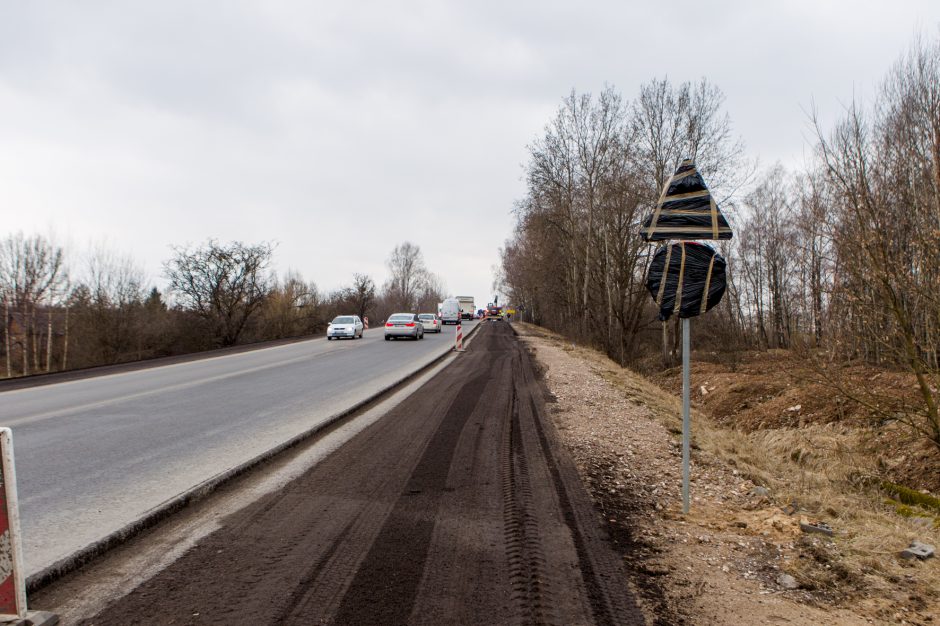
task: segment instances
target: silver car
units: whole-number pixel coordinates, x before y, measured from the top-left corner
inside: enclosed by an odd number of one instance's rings
[[[355,339],[362,337],[364,326],[362,320],[356,315],[347,315],[345,316],[339,316],[333,319],[328,326],[327,331],[327,339],[330,340],[343,337]]]
[[[434,314],[427,313],[425,314],[419,314],[418,317],[422,324],[425,332],[440,333],[442,329],[442,324],[440,319]]]
[[[424,333],[424,328],[416,313],[395,313],[388,318],[385,325],[385,340],[389,340],[400,337],[409,337],[416,340],[423,339]]]

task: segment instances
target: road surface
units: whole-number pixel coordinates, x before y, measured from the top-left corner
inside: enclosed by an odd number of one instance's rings
[[[370,329],[361,340],[328,341],[322,338],[247,352],[0,393],[0,424],[13,429],[21,520],[28,577],[129,524],[174,497],[302,433],[431,362],[453,346],[454,326],[447,326],[442,334],[427,334],[422,341],[383,341],[382,328]],[[473,322],[464,324],[465,335],[474,327]]]
[[[409,397],[299,477],[219,522],[219,527],[165,568],[81,624],[638,624],[644,621],[627,587],[619,557],[607,543],[589,497],[545,417],[544,400],[529,359],[508,324],[492,323],[481,328],[467,352]]]

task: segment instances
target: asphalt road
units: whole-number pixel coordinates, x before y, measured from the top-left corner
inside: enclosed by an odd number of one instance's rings
[[[411,395],[301,475],[249,505],[218,520],[217,529],[199,540],[177,559],[111,601],[96,615],[75,620],[83,624],[640,624],[644,622],[625,580],[620,554],[614,552],[569,456],[557,441],[531,361],[507,324],[486,324],[467,351]]]
[[[0,424],[13,429],[19,499],[27,577],[129,524],[170,499],[302,433],[433,361],[453,346],[454,326],[447,326],[441,335],[429,334],[421,341],[384,342],[381,328],[370,329],[362,340],[327,341],[323,338],[213,358],[0,393]],[[463,324],[466,334],[475,324]]]

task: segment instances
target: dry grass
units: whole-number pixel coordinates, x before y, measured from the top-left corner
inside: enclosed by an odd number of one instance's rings
[[[904,561],[897,554],[914,539],[940,546],[940,514],[927,506],[909,505],[893,500],[884,489],[885,459],[872,451],[879,441],[856,421],[822,418],[832,414],[818,388],[780,375],[771,364],[750,363],[751,367],[737,367],[734,373],[720,372],[711,364],[693,375],[693,389],[719,378],[727,393],[722,397],[698,396],[703,410],[693,409],[693,460],[695,464],[722,463],[770,491],[767,507],[784,508],[793,504],[798,512],[792,517],[825,522],[835,530],[834,538],[797,533],[791,542],[781,546],[788,571],[816,603],[849,607],[860,614],[881,620],[897,619],[898,611],[913,611],[924,616],[940,609],[940,559]],[[546,338],[587,363],[591,369],[617,387],[632,402],[644,405],[674,436],[681,432],[681,405],[677,392],[666,390],[634,372],[623,369],[598,352],[575,345],[561,337],[528,325],[525,332]],[[782,415],[784,419],[750,421],[745,428],[737,428],[729,407],[751,409],[750,418],[768,401],[775,404],[766,414]],[[787,420],[787,408],[800,400],[816,408],[818,420],[802,410],[799,421]],[[710,407],[724,407],[720,421],[707,412]],[[911,622],[924,624],[911,614],[903,613]],[[886,437],[893,442],[904,434],[893,437],[889,426]],[[777,354],[769,357],[778,364],[785,357]]]

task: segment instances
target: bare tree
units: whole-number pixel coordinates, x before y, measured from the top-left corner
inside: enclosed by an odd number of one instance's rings
[[[64,254],[62,248],[40,235],[26,237],[22,232],[10,235],[0,242],[0,291],[4,305],[7,376],[12,375],[12,352],[19,348],[23,376],[31,373],[30,360],[33,372],[43,369],[42,352],[48,356],[51,350],[40,351],[42,329],[37,321],[37,309],[43,304],[50,307],[54,298],[61,295],[67,282],[67,276],[64,266]],[[47,341],[51,341],[51,330],[48,330]]]
[[[298,272],[288,271],[282,280],[274,280],[267,297],[259,314],[256,331],[257,339],[276,339],[302,336],[315,332],[320,322],[320,302],[319,293],[314,283],[306,283]]]
[[[86,305],[76,311],[78,327],[85,336],[76,340],[84,342],[85,352],[92,352],[94,362],[115,363],[141,358],[143,350],[143,334],[147,331],[143,326],[142,307],[146,292],[144,285],[146,279],[143,271],[130,256],[118,253],[102,242],[91,247],[86,260],[84,276],[81,282],[87,285],[89,297]]]
[[[755,319],[758,341],[762,347],[788,348],[792,332],[793,299],[791,292],[798,273],[796,236],[793,223],[794,205],[786,171],[779,165],[770,170],[746,200],[748,215],[742,222],[739,250],[745,294],[749,296],[749,310]]]
[[[801,269],[800,274],[802,296],[799,304],[805,312],[805,317],[811,320],[811,330],[814,346],[821,347],[826,332],[825,307],[827,294],[832,292],[832,245],[833,233],[828,229],[827,211],[832,202],[823,174],[817,170],[811,170],[798,177],[796,184],[799,195],[794,223],[797,234],[798,255],[797,260]]]
[[[843,119],[828,133],[817,121],[818,151],[832,203],[826,219],[835,259],[832,300],[841,348],[855,351],[843,356],[864,358],[872,363],[905,366],[913,373],[921,399],[920,410],[901,413],[899,418],[940,449],[940,369],[937,362],[940,333],[940,257],[936,234],[940,225],[940,40],[928,44],[917,38],[909,53],[893,67],[874,106],[867,110],[856,104],[849,105]]]
[[[353,279],[353,284],[344,290],[344,297],[354,309],[360,318],[365,318],[373,306],[376,298],[376,289],[374,281],[367,275],[359,273],[355,273]]]
[[[417,310],[425,312],[436,312],[438,303],[443,301],[445,297],[445,288],[442,280],[438,275],[428,271],[425,276],[418,299]]]
[[[502,255],[502,281],[514,304],[524,307],[528,317],[597,344],[622,363],[634,357],[639,334],[646,329],[648,302],[643,282],[650,249],[637,238],[637,225],[654,206],[664,183],[684,156],[696,158],[718,192],[729,203],[748,172],[741,143],[732,137],[729,118],[722,111],[723,95],[706,81],[674,87],[664,79],[643,87],[638,101],[630,105],[610,86],[597,95],[570,93],[538,139],[531,144],[526,169],[527,195],[516,204],[517,226]],[[664,325],[661,333],[665,354],[671,358],[677,350]]]
[[[675,87],[666,79],[655,79],[643,86],[633,108],[632,122],[636,144],[635,165],[639,172],[639,179],[646,182],[646,205],[651,209],[658,200],[667,181],[684,158],[692,159],[725,211],[733,208],[737,192],[752,179],[755,166],[746,159],[743,142],[733,135],[730,118],[723,110],[724,94],[703,77],[698,83],[683,83]],[[678,350],[678,316],[671,322],[662,322],[662,355],[665,367],[674,364]]]
[[[683,158],[691,156],[735,225],[736,239],[719,245],[730,269],[725,303],[704,320],[716,349],[814,346],[813,355],[831,361],[863,360],[876,366],[909,369],[919,394],[917,406],[900,407],[892,398],[857,398],[876,414],[902,422],[940,449],[940,244],[940,40],[919,38],[888,74],[879,94],[870,106],[850,105],[836,127],[823,129],[817,122],[817,149],[804,171],[788,172],[778,166],[770,169],[744,194],[756,170],[733,135],[721,92],[706,80],[674,86],[664,79],[643,85],[636,100],[624,106],[626,121],[619,125],[615,97],[602,100],[571,94],[531,147],[526,170],[526,195],[517,202],[515,230],[501,252],[500,281],[513,303],[525,311],[523,317],[601,347],[624,363],[655,346],[651,307],[641,285],[649,255],[636,242],[637,222],[654,207],[666,181]],[[658,329],[666,367],[675,361],[677,334],[671,324]]]
[[[164,264],[164,270],[174,294],[182,306],[191,309],[210,324],[214,338],[221,346],[236,345],[247,323],[262,305],[270,290],[272,280],[268,273],[268,268],[273,252],[273,245],[269,243],[250,245],[235,241],[225,246],[212,239],[194,249],[173,247],[174,257]]]
[[[406,311],[413,311],[417,309],[419,302],[419,298],[427,283],[428,273],[420,248],[416,245],[405,241],[394,248],[387,261],[390,277],[385,288],[385,295],[391,305],[399,310]]]
[[[641,170],[643,180],[647,181],[650,201],[655,201],[666,182],[684,158],[692,159],[722,204],[733,203],[738,191],[752,180],[756,167],[745,155],[745,147],[741,139],[734,136],[730,117],[723,109],[725,97],[719,88],[703,78],[695,84],[687,82],[674,87],[667,79],[655,79],[641,87],[640,94],[634,104],[632,118],[637,146],[637,165]]]

